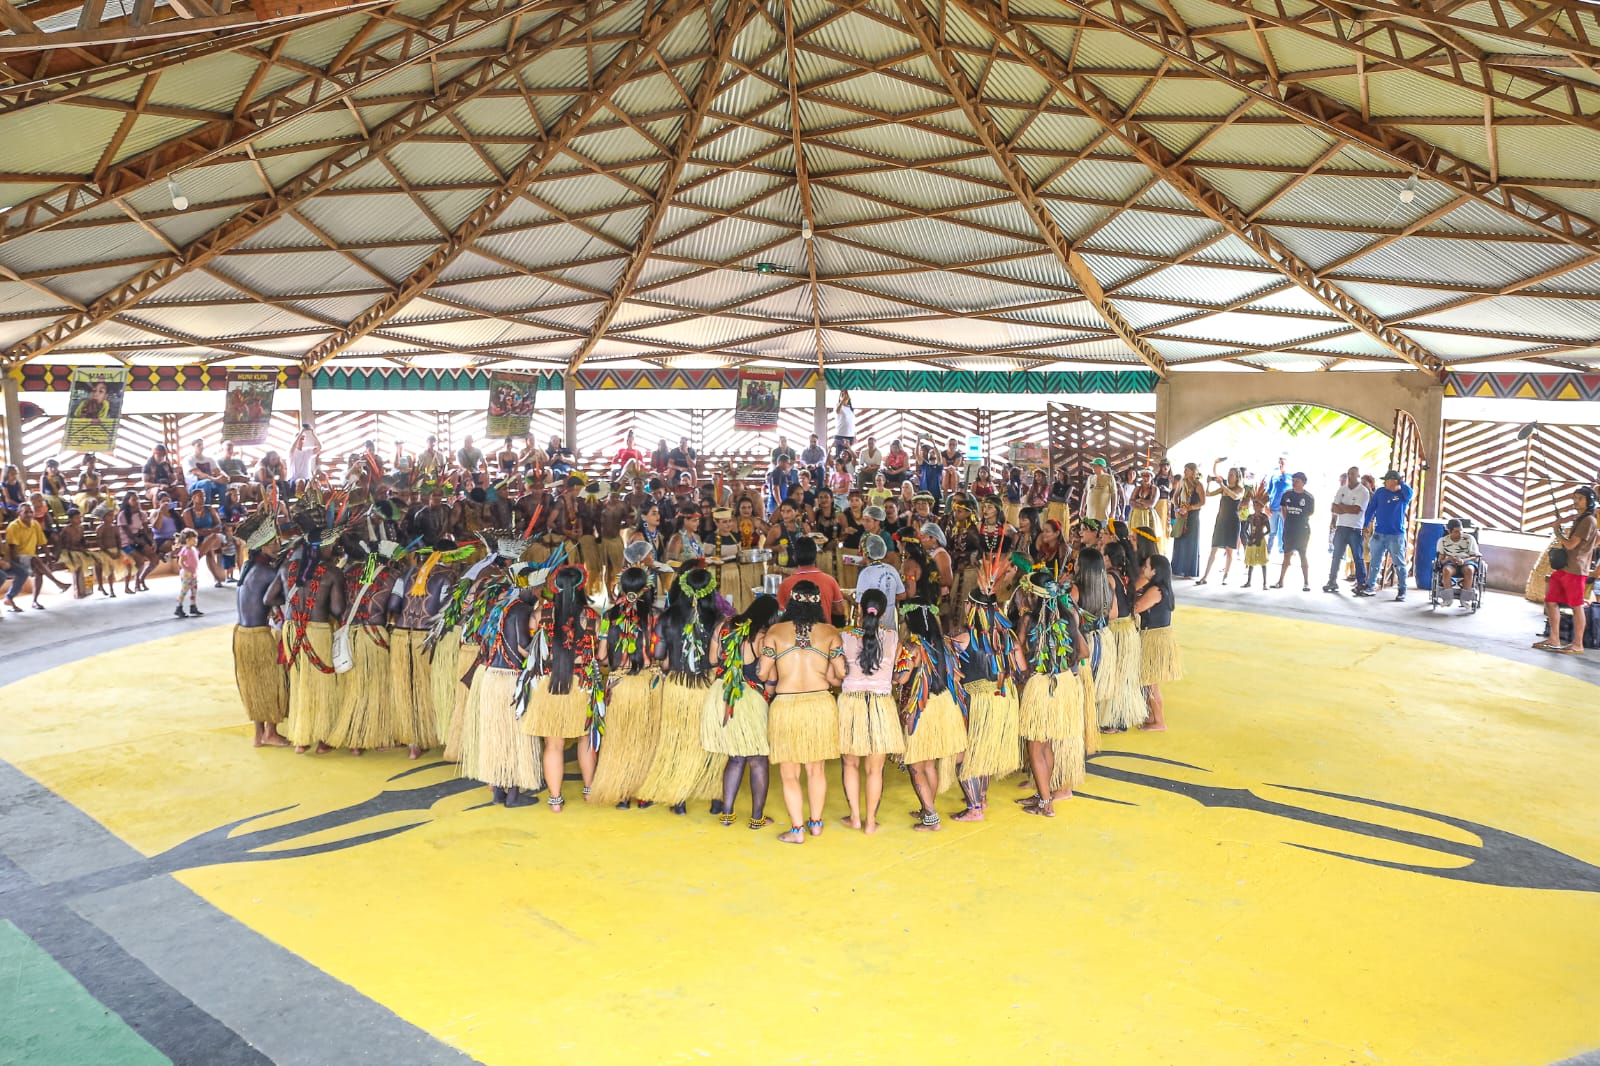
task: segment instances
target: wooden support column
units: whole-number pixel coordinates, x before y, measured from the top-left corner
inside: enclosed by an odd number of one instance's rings
[[[576,403],[576,372],[563,374],[564,420],[565,446],[577,454],[578,425]]]
[[[31,479],[24,463],[18,374],[10,369],[0,372],[4,375],[0,382],[3,392],[6,462],[17,466],[24,484],[28,484]]]
[[[1442,493],[1443,428],[1444,423],[1442,402],[1444,397],[1444,385],[1436,385],[1427,389],[1422,395],[1417,423],[1421,435],[1423,455],[1427,464],[1421,499],[1421,518],[1436,518],[1440,516]]]
[[[299,380],[299,397],[300,419],[302,424],[314,424],[313,382],[314,372],[302,368]]]
[[[819,445],[825,449],[829,449],[828,425],[827,388],[824,373],[820,370],[815,374],[814,397],[814,431],[818,439]]]

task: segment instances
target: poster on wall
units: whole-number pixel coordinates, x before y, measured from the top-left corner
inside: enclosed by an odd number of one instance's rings
[[[274,370],[254,370],[228,369],[225,407],[223,417],[222,440],[239,444],[260,444],[265,442],[272,414],[273,398],[278,385],[278,372]]]
[[[70,377],[68,410],[62,447],[66,450],[85,452],[109,452],[113,450],[128,376],[125,368],[78,367],[73,369]]]
[[[735,429],[753,431],[769,431],[777,429],[784,371],[740,369],[734,420]]]
[[[529,432],[537,388],[537,378],[529,375],[492,373],[489,380],[489,396],[487,434],[488,438],[508,438],[525,436]]]

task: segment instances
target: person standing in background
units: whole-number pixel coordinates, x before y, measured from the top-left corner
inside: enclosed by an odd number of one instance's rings
[[[297,436],[289,451],[288,460],[288,479],[296,494],[304,484],[314,478],[318,471],[321,447],[311,423],[303,423],[301,431]]]
[[[1306,554],[1310,533],[1310,518],[1314,511],[1314,498],[1305,490],[1306,474],[1298,471],[1291,475],[1291,488],[1280,497],[1279,510],[1283,517],[1280,538],[1283,556],[1279,579],[1273,588],[1282,588],[1293,554],[1299,553],[1302,568],[1303,590],[1309,592],[1309,566]]]
[[[1359,469],[1352,465],[1346,474],[1343,485],[1337,490],[1331,509],[1334,525],[1331,563],[1327,582],[1323,587],[1324,592],[1339,593],[1338,574],[1346,549],[1353,560],[1356,578],[1355,595],[1371,595],[1366,588],[1366,572],[1362,540],[1363,519],[1371,494],[1361,481]]]
[[[1587,579],[1595,547],[1600,538],[1596,523],[1596,492],[1586,484],[1573,490],[1571,500],[1578,509],[1565,536],[1561,530],[1561,515],[1557,515],[1556,538],[1560,543],[1561,555],[1552,557],[1553,568],[1549,576],[1545,598],[1545,608],[1550,636],[1532,647],[1572,655],[1582,655],[1587,620],[1585,606],[1589,598]],[[1571,609],[1573,622],[1571,643],[1563,644],[1560,639],[1560,609],[1564,606]]]
[[[832,442],[833,455],[836,459],[844,452],[852,450],[855,438],[855,414],[849,390],[841,390],[835,409],[835,413],[837,421]]]
[[[1283,538],[1284,514],[1281,505],[1282,497],[1291,488],[1291,479],[1287,472],[1287,453],[1280,453],[1277,462],[1277,469],[1266,484],[1271,525],[1268,541],[1268,551],[1282,550],[1284,542]]]
[[[1367,593],[1371,595],[1381,577],[1383,558],[1386,552],[1394,561],[1397,583],[1396,603],[1405,601],[1407,576],[1405,551],[1406,516],[1413,494],[1412,488],[1404,484],[1399,472],[1391,469],[1385,473],[1382,487],[1372,494],[1364,514],[1364,521],[1373,523],[1372,556],[1368,573]]]

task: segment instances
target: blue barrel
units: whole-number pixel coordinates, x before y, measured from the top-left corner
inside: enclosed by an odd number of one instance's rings
[[[1431,589],[1432,571],[1437,552],[1437,546],[1445,531],[1445,519],[1421,519],[1418,529],[1412,573],[1414,577],[1416,588],[1425,590]]]

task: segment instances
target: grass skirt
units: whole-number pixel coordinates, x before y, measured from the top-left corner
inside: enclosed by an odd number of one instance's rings
[[[289,684],[287,671],[278,663],[279,635],[270,626],[250,627],[234,626],[233,649],[236,683],[248,720],[254,723],[280,723],[289,715]]]
[[[431,662],[422,647],[427,631],[396,628],[390,631],[390,669],[391,689],[380,731],[392,735],[392,741],[426,750],[438,744],[433,697]]]
[[[590,691],[574,679],[566,695],[552,695],[549,691],[549,676],[539,679],[530,699],[528,708],[519,723],[521,733],[530,736],[569,739],[581,737],[586,734],[590,708]]]
[[[605,729],[588,801],[597,804],[611,804],[636,797],[651,764],[659,735],[663,684],[659,672],[647,671],[635,674],[614,675],[609,688]]]
[[[906,750],[906,743],[896,703],[891,695],[862,692],[840,692],[837,701],[839,724],[839,749],[841,754],[858,756],[900,754]]]
[[[747,684],[743,694],[734,706],[732,715],[724,725],[725,710],[721,682],[712,685],[705,695],[700,722],[700,744],[705,751],[726,756],[765,756],[769,754],[767,701],[756,686]]]
[[[471,683],[467,688],[461,711],[452,722],[452,729],[459,732],[457,759],[457,777],[480,780],[480,736],[479,721],[482,683],[488,668],[481,666],[473,672]]]
[[[914,731],[907,735],[904,762],[910,764],[948,758],[966,750],[968,742],[965,722],[952,694],[948,691],[929,697]]]
[[[519,673],[514,669],[487,667],[480,671],[482,681],[479,687],[478,728],[478,760],[476,778],[491,786],[535,791],[543,787],[540,740],[520,732],[511,707]]]
[[[737,562],[726,562],[721,564],[718,573],[718,589],[731,603],[736,613],[742,613],[748,609],[754,596],[752,589],[760,585],[760,566],[756,564],[744,565]]]
[[[649,769],[637,794],[642,799],[672,804],[721,795],[720,778],[727,756],[707,751],[701,744],[702,717],[708,690],[717,688],[705,676],[689,679],[667,676],[662,686],[660,725],[655,751]]]
[[[1179,680],[1183,677],[1183,669],[1181,651],[1171,626],[1143,630],[1141,637],[1142,665],[1141,684],[1145,686],[1156,685]]]
[[[1156,524],[1156,516],[1153,510],[1144,508],[1131,508],[1128,523],[1130,530],[1143,527],[1155,532],[1158,528]]]
[[[1100,749],[1098,708],[1101,697],[1101,678],[1109,676],[1105,673],[1108,656],[1115,660],[1115,638],[1105,629],[1083,634],[1087,650],[1088,666],[1080,666],[1077,676],[1082,696],[1085,756],[1096,754]]]
[[[451,720],[456,702],[456,690],[460,685],[459,678],[465,671],[464,667],[457,669],[458,650],[461,644],[459,627],[451,627],[441,638],[434,648],[430,665],[430,688],[436,735],[442,739],[448,737]]]
[[[840,734],[838,705],[829,691],[799,694],[779,694],[770,704],[768,725],[770,760],[775,763],[812,763],[838,758]]]
[[[1111,694],[1109,700],[1101,705],[1100,725],[1120,729],[1131,728],[1142,724],[1148,714],[1141,686],[1143,664],[1141,635],[1132,618],[1114,620],[1109,628],[1116,636],[1118,652],[1114,673],[1101,675],[1105,681],[1102,691],[1109,687]]]
[[[1022,691],[1019,710],[1019,731],[1022,738],[1039,741],[1060,740],[1075,736],[1081,738],[1083,733],[1083,707],[1082,690],[1076,677],[1070,674],[1053,679],[1047,675],[1036,674],[1029,677]]]
[[[302,650],[291,669],[289,711],[286,736],[296,747],[310,747],[323,740],[331,733],[338,710],[338,692],[337,675],[323,672],[314,665],[310,654]],[[306,628],[306,638],[319,661],[331,665],[332,653],[332,630],[330,622],[308,622]]]
[[[587,572],[586,592],[591,596],[599,596],[604,588],[604,575],[605,557],[598,539],[591,535],[582,535],[578,542],[581,561]]]
[[[1019,727],[1020,708],[1014,685],[1008,687],[1003,695],[997,693],[996,683],[989,681],[975,681],[966,685],[969,708],[967,751],[960,773],[964,779],[1005,776],[1021,767]]]
[[[383,728],[385,706],[388,702],[389,650],[377,644],[367,626],[357,624],[351,632],[352,669],[342,676],[339,685],[340,700],[336,723],[327,740],[333,747],[376,748],[393,742],[393,738]]]
[[[460,761],[464,744],[463,724],[467,713],[467,704],[470,693],[470,682],[462,680],[473,667],[480,649],[476,643],[462,642],[456,650],[456,679],[450,721],[445,737],[444,760],[452,762]]]
[[[1265,567],[1268,563],[1268,554],[1266,542],[1255,544],[1247,545],[1244,552],[1244,562],[1247,568],[1258,566]]]

